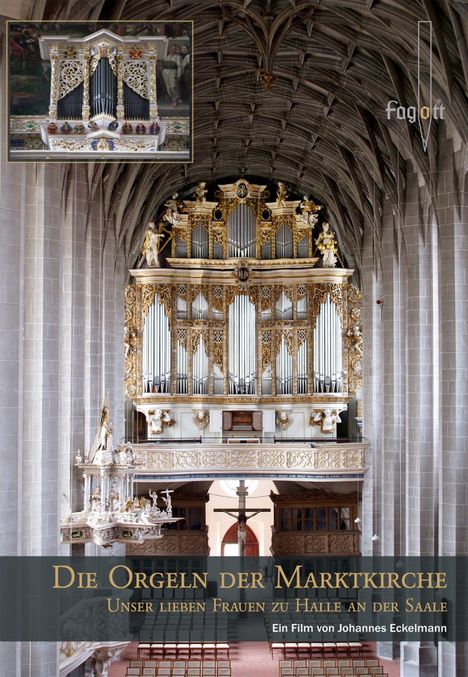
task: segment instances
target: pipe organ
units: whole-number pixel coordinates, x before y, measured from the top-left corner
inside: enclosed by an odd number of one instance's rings
[[[174,44],[167,35],[118,35],[107,29],[102,29],[84,37],[68,35],[43,35],[38,39],[42,58],[51,62],[51,83],[48,119],[41,119],[39,131],[45,150],[60,153],[78,153],[84,160],[98,153],[135,157],[136,153],[142,159],[154,158],[156,153],[163,151],[171,159],[189,159],[190,114],[186,110],[169,121],[159,117],[160,102],[157,89],[157,73],[163,73],[166,61]],[[191,52],[191,37],[187,34],[176,43]]]
[[[190,403],[212,407],[245,405],[279,407],[299,405],[307,409],[303,418],[320,406],[331,406],[342,411],[360,387],[362,342],[360,331],[360,292],[350,281],[353,270],[317,266],[318,260],[313,249],[314,235],[309,213],[300,213],[300,201],[279,200],[267,203],[266,188],[240,180],[234,184],[221,185],[214,201],[207,201],[204,189],[197,189],[194,200],[184,200],[163,216],[162,227],[171,234],[164,247],[168,255],[165,266],[143,267],[132,271],[132,281],[126,291],[126,392],[139,408],[157,405],[164,410]],[[306,434],[320,433],[309,428]]]

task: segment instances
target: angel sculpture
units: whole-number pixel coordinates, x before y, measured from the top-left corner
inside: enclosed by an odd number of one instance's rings
[[[206,195],[208,191],[207,192],[206,186],[206,182],[203,181],[198,184],[194,194],[197,203],[202,203],[206,202]]]
[[[166,221],[172,225],[175,225],[179,218],[179,209],[184,206],[183,203],[177,200],[178,194],[177,192],[172,194],[171,198],[163,205],[167,208],[163,215],[163,217]]]
[[[326,408],[323,410],[317,411],[316,415],[311,419],[311,424],[316,425],[320,425],[322,433],[326,434],[330,434],[334,432],[336,423],[340,423],[341,419],[338,411],[330,408]]]
[[[160,245],[160,241],[165,235],[157,232],[155,225],[152,221],[151,223],[149,223],[141,253],[145,256],[148,266],[151,268],[159,267],[159,261],[158,257]]]
[[[318,218],[317,212],[322,208],[321,205],[317,205],[311,200],[310,200],[309,196],[305,195],[299,206],[301,210],[300,216],[304,225],[299,227],[313,228],[317,222]]]
[[[159,409],[149,411],[147,417],[148,429],[151,434],[162,434],[164,426],[169,426],[173,424],[174,420],[172,419],[167,411]]]
[[[361,358],[363,349],[363,339],[361,331],[359,325],[355,325],[348,330],[347,335],[352,341],[354,345],[356,351]]]
[[[315,242],[318,250],[322,256],[323,267],[335,267],[337,262],[337,252],[338,252],[336,239],[334,233],[329,228],[329,223],[325,222],[322,225],[322,231],[316,239]]]
[[[286,203],[285,201],[288,196],[288,195],[285,184],[282,181],[278,182],[278,188],[277,192],[276,201],[277,206],[282,207],[286,207]]]

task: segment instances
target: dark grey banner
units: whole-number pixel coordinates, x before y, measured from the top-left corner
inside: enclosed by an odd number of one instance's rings
[[[283,641],[385,640],[402,641],[430,640],[437,641],[468,641],[468,558],[370,558],[358,557],[268,558],[206,557],[136,557],[16,558],[2,557],[0,561],[0,584],[1,588],[0,641],[198,641],[224,641],[236,639]]]

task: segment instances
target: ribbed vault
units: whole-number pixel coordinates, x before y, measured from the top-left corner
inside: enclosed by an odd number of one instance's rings
[[[383,202],[387,198],[397,205],[404,194],[407,166],[419,174],[421,186],[426,186],[426,206],[437,215],[438,205],[434,183],[439,144],[449,139],[466,142],[467,124],[466,88],[468,83],[467,31],[468,5],[458,0],[178,0],[69,0],[67,4],[56,0],[35,2],[34,19],[193,19],[195,23],[195,109],[194,118],[195,162],[190,165],[155,164],[89,165],[89,185],[104,191],[107,217],[131,262],[140,246],[147,221],[172,192],[186,189],[201,180],[212,181],[229,175],[262,176],[273,181],[283,180],[300,193],[312,193],[327,209],[349,263],[359,266],[364,232],[372,232],[378,249]],[[417,105],[419,84],[423,102],[429,101],[429,63],[432,54],[432,100],[445,105],[445,121],[432,121],[426,151],[418,123],[386,118],[386,104],[393,99],[405,106]],[[432,53],[429,46],[428,24],[422,27],[420,80],[418,80],[418,21],[432,21]]]

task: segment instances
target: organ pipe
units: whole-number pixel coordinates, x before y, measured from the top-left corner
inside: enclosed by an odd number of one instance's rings
[[[327,295],[326,301],[321,305],[314,331],[314,391],[327,393],[332,392],[341,392],[343,381],[342,356],[342,334],[341,321],[335,305]]]
[[[193,355],[193,367],[192,371],[193,389],[193,394],[206,394],[208,391],[208,359],[205,348],[203,336],[201,336],[197,349]]]
[[[109,62],[107,58],[103,57],[99,61],[94,72],[91,77],[90,81],[91,103],[91,115],[93,116],[104,113],[111,116],[115,117],[116,113],[117,84],[116,79]]]
[[[277,394],[292,394],[292,381],[293,377],[292,370],[292,358],[287,348],[285,338],[283,335],[282,337],[279,350],[277,357],[276,364]]]
[[[298,394],[306,394],[308,390],[307,363],[307,355],[308,343],[305,339],[300,346],[297,353],[297,390]]]
[[[255,307],[246,295],[237,295],[229,307],[229,342],[228,346],[229,360],[229,394],[255,394],[256,334]]]
[[[171,338],[168,318],[162,305],[157,298],[150,308],[145,321],[143,337],[143,392],[170,393]]]
[[[245,204],[239,204],[230,216],[228,222],[228,257],[255,257],[256,253],[256,227],[255,216],[252,210]]]
[[[188,394],[187,371],[187,352],[183,345],[178,341],[177,342],[176,356],[177,362],[177,377],[176,375],[177,383],[176,387],[177,393],[184,394]]]

